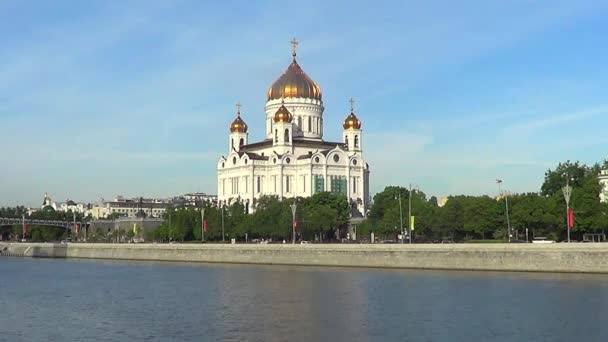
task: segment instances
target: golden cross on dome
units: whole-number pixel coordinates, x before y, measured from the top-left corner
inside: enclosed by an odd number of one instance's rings
[[[241,102],[237,102],[236,106],[237,108],[237,114],[240,115],[240,108],[243,106],[239,103]]]
[[[292,50],[292,55],[295,59],[297,46],[299,43],[295,37],[291,40]]]
[[[354,103],[355,101],[352,96],[349,101],[350,103],[350,107],[352,113],[354,110]]]

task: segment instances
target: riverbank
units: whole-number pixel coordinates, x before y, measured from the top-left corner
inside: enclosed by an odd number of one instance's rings
[[[387,244],[313,244],[306,245],[274,244],[267,245],[253,244],[115,244],[72,243],[64,244],[40,243],[0,243],[0,251],[5,255],[52,258],[76,258],[219,263],[264,264],[315,266],[356,267],[454,270],[501,271],[556,272],[581,273],[608,273],[608,244],[599,243],[545,244],[418,244],[411,245]]]

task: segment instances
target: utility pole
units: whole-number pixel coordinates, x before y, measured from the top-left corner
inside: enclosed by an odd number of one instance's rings
[[[505,200],[506,211],[507,229],[507,235],[508,241],[510,244],[511,240],[511,229],[509,215],[508,198],[508,194],[505,190],[504,196]],[[504,181],[501,179],[496,179],[495,181],[498,185],[499,192],[499,196],[503,194],[501,190],[501,183]]]

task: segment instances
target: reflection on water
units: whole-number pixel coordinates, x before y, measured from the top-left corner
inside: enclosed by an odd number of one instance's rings
[[[0,258],[0,341],[164,341],[168,340],[193,341],[536,341],[603,341],[608,331],[604,324],[604,317],[608,317],[608,276],[599,275],[381,270],[367,269],[161,263]]]

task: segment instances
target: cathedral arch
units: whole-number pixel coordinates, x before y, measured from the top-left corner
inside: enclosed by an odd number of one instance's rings
[[[285,129],[284,136],[284,140],[287,144],[288,143],[290,142],[289,133],[289,129]]]
[[[356,135],[354,137],[354,147],[357,148],[359,147],[359,137],[360,136]]]
[[[241,138],[239,142],[239,146],[242,147],[244,144],[244,138]]]

